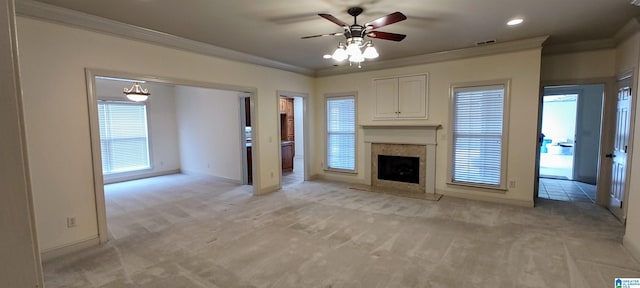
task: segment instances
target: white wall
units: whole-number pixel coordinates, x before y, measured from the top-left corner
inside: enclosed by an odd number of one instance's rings
[[[211,175],[240,182],[242,177],[242,149],[246,146],[239,141],[241,136],[240,109],[240,92],[192,87],[176,86],[176,105],[179,135],[181,162],[182,171],[186,173],[195,173]]]
[[[603,101],[604,85],[580,85],[581,95],[578,104],[578,111],[577,138],[578,144],[575,153],[580,156],[575,162],[574,173],[577,180],[595,184],[598,176],[598,163],[600,156],[600,148]]]
[[[231,61],[61,25],[25,17],[18,17],[17,27],[19,43],[27,145],[39,240],[43,251],[53,250],[86,240],[96,239],[98,235],[91,152],[85,68],[91,68],[199,82],[250,87],[257,91],[255,97],[256,119],[254,128],[257,133],[254,164],[258,169],[254,177],[254,184],[260,194],[276,189],[280,183],[276,176],[279,165],[278,151],[280,147],[277,114],[278,104],[275,96],[278,90],[310,93],[313,86],[313,79],[306,76],[265,67]],[[66,217],[71,215],[77,217],[77,227],[66,228]]]
[[[104,176],[105,183],[110,183],[135,179],[177,172],[180,170],[180,158],[178,146],[178,137],[176,111],[175,87],[171,85],[149,82],[142,84],[143,88],[148,88],[151,95],[147,101],[148,121],[151,169],[139,172],[130,172],[114,174]],[[126,96],[122,93],[124,88],[131,88],[132,83],[119,81],[100,79],[96,79],[96,92],[98,99],[113,100],[126,100]]]
[[[632,252],[636,259],[640,260],[640,162],[640,133],[640,117],[635,117],[634,132],[635,138],[632,151],[634,151],[630,162],[631,168],[629,179],[630,179],[628,193],[626,227],[624,239],[624,246]],[[616,60],[616,69],[619,74],[633,69],[634,73],[634,78],[633,87],[634,91],[632,97],[637,98],[639,94],[640,83],[638,80],[638,70],[640,67],[640,33],[639,31],[618,46],[618,56]],[[636,105],[636,116],[640,109]],[[636,104],[640,103],[638,100]]]
[[[303,124],[304,126],[303,117],[303,98],[299,97],[294,97],[294,121],[295,149],[295,158],[303,159],[304,155],[304,135]],[[296,169],[296,167],[293,168]]]
[[[363,164],[365,160],[362,128],[357,131],[357,174],[352,176],[325,173],[319,163],[325,158],[324,129],[324,94],[331,93],[357,91],[357,120],[359,125],[412,125],[441,124],[442,128],[437,131],[436,191],[440,193],[456,196],[514,203],[525,205],[533,205],[534,168],[537,145],[537,123],[541,56],[539,48],[525,51],[399,68],[352,74],[318,78],[315,103],[315,120],[319,127],[315,132],[315,137],[322,140],[315,151],[314,173],[321,174],[328,178],[362,183],[365,179]],[[501,79],[511,79],[509,135],[507,172],[508,179],[516,182],[516,188],[510,188],[505,193],[447,185],[449,130],[449,110],[450,88],[452,84]],[[429,120],[373,120],[375,100],[372,91],[372,78],[425,73],[429,73],[428,93],[429,97]]]
[[[545,101],[543,108],[542,132],[546,138],[550,138],[555,142],[573,142],[575,134],[575,123],[577,108],[577,96],[575,101]]]

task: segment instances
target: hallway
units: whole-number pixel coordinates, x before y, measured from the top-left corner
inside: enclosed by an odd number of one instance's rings
[[[596,186],[589,184],[575,181],[545,178],[541,177],[539,183],[538,198],[571,202],[580,202],[595,203],[596,197]]]

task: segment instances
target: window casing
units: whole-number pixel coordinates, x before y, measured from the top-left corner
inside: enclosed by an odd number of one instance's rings
[[[112,101],[98,101],[98,108],[103,175],[137,171],[150,169],[149,145],[147,117],[147,108],[145,103],[135,103]]]
[[[354,96],[342,96],[338,97],[326,97],[326,111],[327,121],[326,125],[327,131],[326,137],[327,149],[326,153],[327,157],[326,161],[328,170],[348,172],[355,172],[356,168],[356,102]]]
[[[450,172],[450,183],[496,189],[506,190],[506,163],[507,133],[506,129],[508,117],[507,113],[508,101],[508,80],[501,83],[486,83],[474,85],[460,85],[452,88],[451,107],[451,130],[452,140],[450,145],[451,153]]]

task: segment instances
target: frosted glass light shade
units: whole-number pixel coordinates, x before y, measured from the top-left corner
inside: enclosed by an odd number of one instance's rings
[[[365,50],[362,56],[367,59],[373,59],[378,57],[379,55],[376,49],[372,46],[368,46]]]
[[[335,51],[332,56],[333,59],[338,61],[342,61],[348,58],[348,55],[345,49],[341,47],[338,47]]]
[[[125,94],[128,99],[137,102],[147,101],[148,97],[150,94],[147,89],[141,87],[138,82],[134,82],[133,87],[129,89],[125,88],[123,93]]]

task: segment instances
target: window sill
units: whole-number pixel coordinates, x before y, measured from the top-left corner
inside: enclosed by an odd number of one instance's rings
[[[477,184],[472,183],[452,182],[448,181],[446,184],[449,186],[466,187],[480,189],[484,191],[482,192],[500,193],[505,194],[508,190],[506,187]]]
[[[351,170],[333,169],[330,168],[322,170],[327,173],[344,174],[352,175],[356,175],[358,174],[357,170]]]

